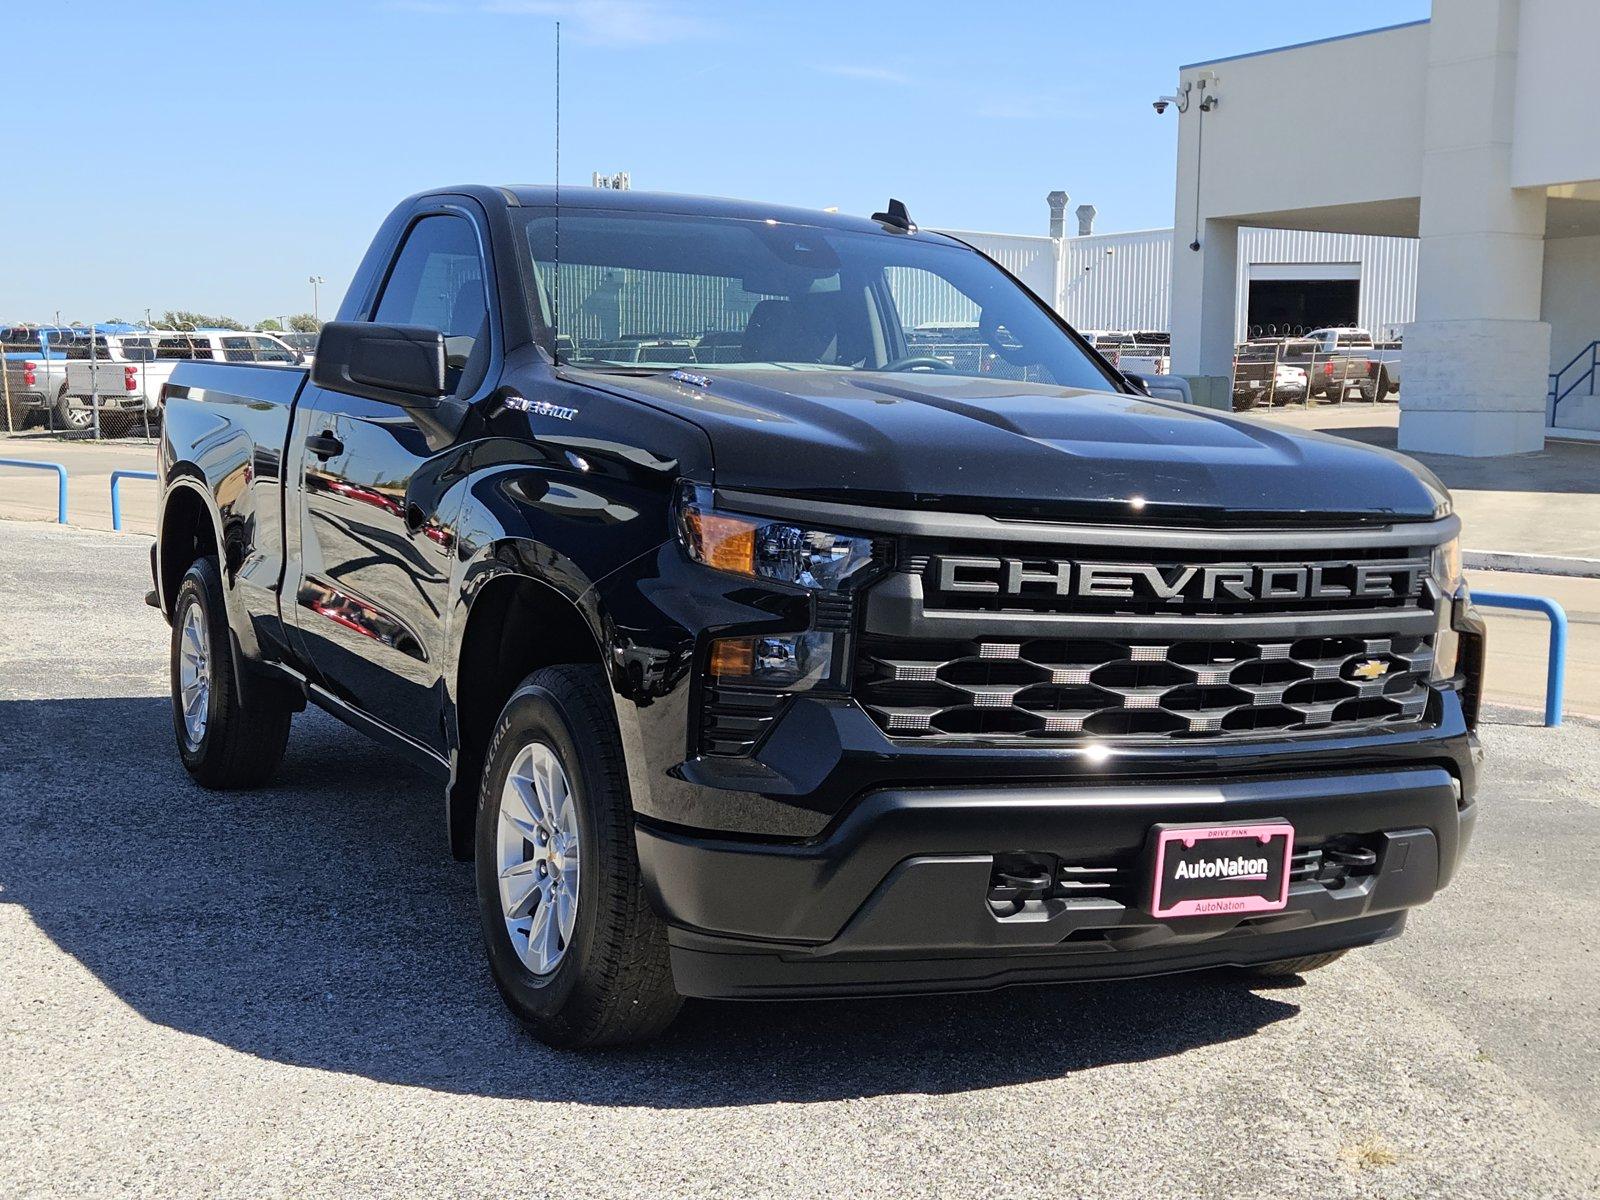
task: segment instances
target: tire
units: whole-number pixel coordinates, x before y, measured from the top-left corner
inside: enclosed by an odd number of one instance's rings
[[[250,788],[265,784],[276,771],[286,747],[292,713],[261,698],[247,710],[241,703],[231,655],[220,570],[214,557],[197,559],[184,576],[174,602],[170,662],[174,731],[183,765],[193,778],[204,787],[219,790]],[[196,674],[205,681],[201,688],[192,686]],[[191,709],[200,715],[192,722],[187,714]]]
[[[0,419],[7,422],[3,428],[15,432],[26,429],[34,413],[32,409],[24,407],[21,401],[13,395],[4,413],[0,415]]]
[[[93,428],[94,416],[92,409],[88,407],[74,407],[64,388],[58,395],[54,408],[54,415],[57,428],[72,431],[81,431]]]
[[[1385,399],[1391,392],[1399,390],[1391,381],[1386,369],[1380,367],[1377,378],[1375,390],[1375,398],[1379,400]]]
[[[1325,967],[1338,960],[1348,953],[1347,948],[1324,953],[1254,965],[1245,969],[1247,973],[1258,977],[1275,978],[1302,974]]]
[[[665,926],[644,895],[633,835],[633,818],[622,749],[605,676],[598,666],[563,665],[540,669],[525,679],[500,713],[486,758],[475,831],[477,893],[488,959],[496,985],[512,1013],[540,1040],[557,1048],[588,1048],[645,1041],[664,1031],[682,1004],[672,985]],[[543,770],[549,782],[554,761],[568,802],[530,782]],[[559,888],[573,876],[572,848],[577,850],[575,913],[565,916],[574,891]],[[502,873],[515,880],[502,895]]]

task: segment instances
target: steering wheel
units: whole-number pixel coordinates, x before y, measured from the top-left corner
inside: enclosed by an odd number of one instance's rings
[[[941,359],[929,356],[908,355],[893,360],[883,365],[879,370],[892,371],[924,369],[942,372],[949,372],[953,370],[953,365]]]

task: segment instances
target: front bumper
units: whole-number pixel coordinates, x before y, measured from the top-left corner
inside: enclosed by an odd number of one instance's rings
[[[819,838],[803,843],[776,844],[694,835],[641,820],[636,834],[647,892],[669,923],[675,985],[685,995],[731,999],[984,989],[1022,982],[1114,978],[1271,961],[1383,940],[1400,932],[1406,910],[1424,902],[1448,881],[1472,831],[1475,809],[1453,772],[1440,765],[1402,769],[1228,782],[1032,788],[966,787],[884,789],[865,796]],[[1371,872],[1333,884],[1311,879],[1293,883],[1284,911],[1157,921],[1143,910],[1142,852],[1152,824],[1172,821],[1230,823],[1285,818],[1295,826],[1297,849],[1355,836],[1377,852]],[[1054,856],[1064,863],[1117,864],[1124,877],[1117,899],[1099,896],[1045,898],[1003,915],[989,901],[996,856],[1022,852]]]

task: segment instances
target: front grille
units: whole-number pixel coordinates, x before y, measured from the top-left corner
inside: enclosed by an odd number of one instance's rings
[[[1060,544],[907,538],[897,547],[896,568],[867,587],[853,683],[854,697],[888,735],[907,739],[1202,740],[1387,729],[1421,724],[1428,716],[1435,621],[1434,590],[1428,581],[1430,541],[1453,530],[1419,526],[1373,535],[1362,532],[1151,531],[1149,547],[1136,546],[1128,532],[1062,528]]]
[[[1241,599],[1219,586],[1208,596],[1200,594],[1203,580],[1197,573],[1171,599],[1148,593],[1124,595],[1065,595],[1056,585],[1061,562],[1131,566],[1142,572],[1152,568],[1163,581],[1174,587],[1185,569],[1277,570],[1279,583],[1289,583],[1315,570],[1322,594],[1282,595],[1270,602],[1273,612],[1331,612],[1405,608],[1415,601],[1409,594],[1358,594],[1358,573],[1395,572],[1395,577],[1415,578],[1428,566],[1427,548],[1382,546],[1347,549],[1340,554],[1308,558],[1304,549],[1265,548],[1249,553],[1247,562],[1237,550],[1164,546],[1140,547],[1137,563],[1102,548],[1069,545],[1046,547],[1025,545],[1001,550],[974,544],[952,546],[945,555],[969,563],[993,562],[1015,571],[1024,584],[1013,591],[939,590],[936,567],[940,557],[923,546],[908,554],[903,568],[923,579],[925,602],[930,610],[956,609],[965,611],[1110,613],[1145,615],[1181,612],[1191,616],[1243,614],[1261,610],[1261,601]]]
[[[976,640],[953,642],[868,638],[858,667],[857,697],[884,730],[897,737],[1205,737],[1417,722],[1425,715],[1432,650],[1429,637],[1305,637],[1293,641],[1221,640],[1160,642],[1089,639]]]

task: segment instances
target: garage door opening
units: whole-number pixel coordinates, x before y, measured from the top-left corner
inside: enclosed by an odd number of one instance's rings
[[[1317,328],[1333,326],[1355,326],[1359,321],[1360,279],[1252,279],[1249,284],[1247,324],[1252,336],[1296,334]]]
[[[1313,329],[1332,326],[1353,326],[1359,323],[1362,264],[1358,261],[1338,262],[1253,262],[1248,265],[1245,322],[1248,337],[1297,335]]]

